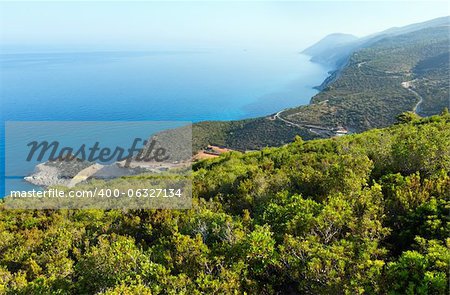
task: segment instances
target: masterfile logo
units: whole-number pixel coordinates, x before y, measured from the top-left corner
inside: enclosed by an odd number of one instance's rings
[[[53,209],[62,208],[97,208],[101,209],[116,208],[134,209],[145,208],[174,208],[178,209],[189,208],[191,204],[191,188],[190,177],[192,153],[192,137],[191,124],[186,122],[146,122],[7,122],[5,127],[5,181],[6,193],[5,204],[7,208]]]

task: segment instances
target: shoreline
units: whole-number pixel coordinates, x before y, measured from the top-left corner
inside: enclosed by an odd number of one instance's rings
[[[37,165],[32,173],[24,178],[24,181],[43,188],[55,185],[61,185],[71,187],[79,183],[93,178],[110,179],[125,176],[134,175],[147,172],[156,172],[162,169],[169,169],[175,167],[172,165],[166,165],[163,167],[152,167],[152,165],[137,165],[133,163],[129,170],[120,167],[120,163],[115,163],[111,165],[102,165],[94,163],[77,171],[72,176],[63,175],[64,168],[59,169],[56,167],[49,166],[46,162]],[[196,161],[208,158],[218,157],[221,153],[233,150],[240,150],[235,148],[230,148],[225,145],[215,144],[210,144],[196,150],[193,149],[193,160]],[[207,122],[216,123],[221,122],[231,124],[235,122],[253,120],[258,120],[265,119],[271,116],[276,120],[278,115],[287,109],[285,108],[276,113],[252,118],[246,118],[239,120],[224,120],[200,121],[192,124],[195,126]],[[318,89],[331,82],[333,77],[340,69],[327,70],[328,75],[319,86],[311,87],[319,92],[311,96],[307,104],[301,104],[291,108],[302,106],[310,105],[312,98],[323,90]],[[313,57],[305,54],[302,54],[308,57],[308,60],[325,68],[325,64],[312,60]],[[215,152],[208,152],[208,145]],[[166,130],[155,133],[165,132]],[[302,126],[294,126],[299,128]],[[219,150],[216,154],[215,150]],[[290,125],[287,121],[286,124]]]

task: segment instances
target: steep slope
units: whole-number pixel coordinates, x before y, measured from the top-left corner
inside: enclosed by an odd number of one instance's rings
[[[361,49],[351,54],[346,65],[332,82],[328,83],[323,91],[313,98],[310,105],[292,109],[280,114],[286,119],[297,124],[312,124],[326,126],[330,128],[341,125],[354,131],[361,131],[376,127],[386,126],[394,122],[396,115],[404,111],[415,110],[420,114],[429,115],[438,113],[445,107],[449,107],[449,67],[448,58],[450,49],[449,44],[449,26],[438,26],[408,33],[384,38],[377,41],[370,46]]]

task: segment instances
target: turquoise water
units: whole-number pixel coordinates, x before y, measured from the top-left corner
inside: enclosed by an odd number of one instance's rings
[[[326,77],[329,69],[309,61],[309,57],[293,52],[235,51],[217,51],[179,52],[139,52],[43,53],[0,54],[0,91],[2,124],[1,149],[2,175],[4,171],[4,121],[179,121],[228,120],[267,115],[284,108],[306,104],[316,92],[313,87],[319,85]]]
[[[0,72],[2,109],[3,120],[177,120],[190,121],[213,120],[229,120],[270,114],[282,108],[308,103],[311,96],[317,92],[311,88],[322,82],[327,75],[327,69],[310,62],[307,56],[291,53],[253,52],[168,52],[76,53],[4,54],[0,56],[1,68]]]

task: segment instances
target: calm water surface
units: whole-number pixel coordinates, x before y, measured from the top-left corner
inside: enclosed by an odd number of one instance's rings
[[[308,57],[297,53],[244,51],[166,52],[123,52],[0,54],[0,96],[2,124],[1,149],[2,175],[4,171],[4,121],[150,121],[154,120],[177,121],[228,120],[267,115],[282,109],[309,103],[310,98],[317,92],[313,87],[319,85],[327,76],[328,69],[320,65],[310,62]],[[16,184],[22,180],[16,179]],[[27,184],[20,184],[25,188]],[[122,135],[118,134],[119,141]]]

